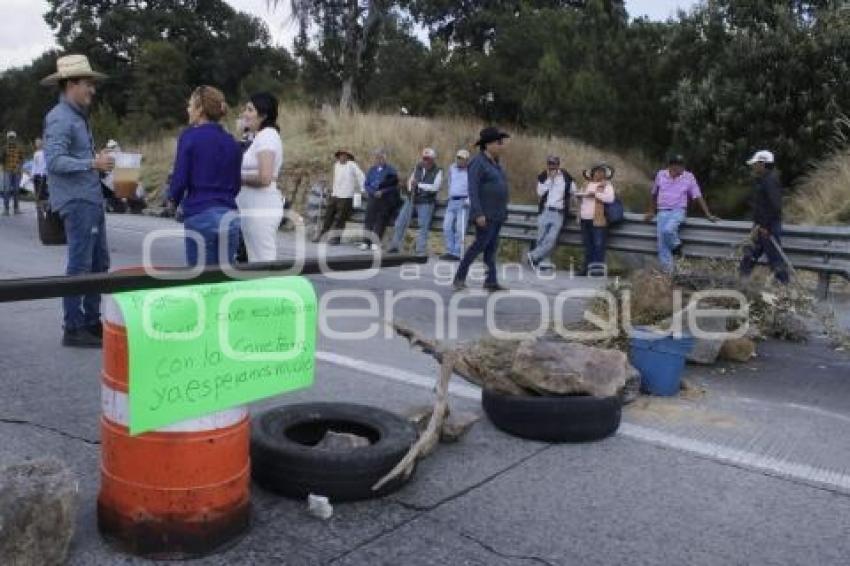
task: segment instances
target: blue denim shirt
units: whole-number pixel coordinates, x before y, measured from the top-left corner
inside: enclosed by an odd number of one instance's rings
[[[92,166],[95,153],[93,138],[86,114],[63,97],[58,104],[47,114],[44,124],[44,151],[47,165],[50,207],[57,211],[71,201],[80,200],[102,206],[103,202],[100,175]]]
[[[473,158],[468,167],[468,189],[470,201],[470,219],[475,219],[483,215],[488,221],[503,222],[507,217],[507,208],[509,200],[509,192],[506,174],[498,162],[494,161],[482,151],[477,156]]]

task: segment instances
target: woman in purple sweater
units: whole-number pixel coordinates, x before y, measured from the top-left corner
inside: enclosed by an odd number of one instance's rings
[[[203,242],[205,265],[218,265],[221,261],[234,262],[239,236],[239,222],[235,197],[240,191],[242,154],[238,142],[218,123],[228,111],[224,96],[218,89],[207,86],[200,86],[191,94],[188,104],[189,126],[180,136],[168,196],[177,206],[182,204],[186,236],[186,256],[188,265],[193,266],[199,264],[198,235]],[[220,246],[226,250],[226,259],[220,256]],[[220,241],[226,237],[226,246]]]

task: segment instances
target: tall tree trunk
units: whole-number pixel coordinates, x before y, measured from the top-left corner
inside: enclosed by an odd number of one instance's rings
[[[342,112],[350,112],[353,108],[353,99],[354,77],[352,73],[344,78],[342,86],[339,105]]]

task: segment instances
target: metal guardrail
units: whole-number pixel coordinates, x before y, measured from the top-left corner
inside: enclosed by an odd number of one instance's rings
[[[828,293],[831,278],[836,275],[850,280],[850,227],[828,227],[788,225],[783,227],[782,247],[795,269],[814,272],[819,275],[818,294],[825,297]],[[684,245],[682,250],[686,256],[701,258],[734,258],[738,256],[739,249],[748,239],[752,229],[752,223],[740,221],[723,221],[715,223],[699,218],[688,218],[683,225],[680,233]],[[657,254],[657,235],[655,222],[645,222],[643,215],[627,213],[625,222],[611,229],[607,246],[609,250],[621,252],[653,255]],[[502,238],[531,242],[536,240],[538,208],[534,205],[508,205],[508,218],[502,229]],[[581,234],[574,215],[562,230],[559,241],[563,245],[582,246]],[[445,213],[445,203],[438,203],[432,222],[432,229],[441,230]],[[363,209],[355,209],[352,222],[362,223],[365,215]]]

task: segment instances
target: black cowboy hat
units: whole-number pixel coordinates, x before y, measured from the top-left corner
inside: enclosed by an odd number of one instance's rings
[[[479,140],[474,145],[482,148],[486,146],[487,144],[503,140],[503,139],[510,138],[510,135],[494,127],[488,127],[481,130],[479,136]]]
[[[587,180],[592,180],[593,175],[596,171],[601,169],[605,171],[605,176],[606,180],[610,180],[614,177],[615,169],[611,166],[605,163],[599,163],[590,168],[583,171],[583,177]]]

